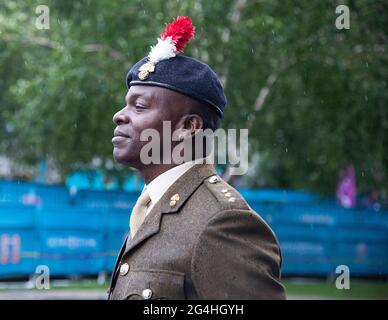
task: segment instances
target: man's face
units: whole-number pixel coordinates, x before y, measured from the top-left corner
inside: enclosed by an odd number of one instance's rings
[[[143,165],[140,160],[140,153],[143,146],[149,142],[145,141],[140,141],[140,136],[143,130],[151,128],[155,129],[160,133],[161,141],[163,140],[162,134],[163,130],[163,121],[171,121],[171,127],[174,131],[174,127],[186,109],[188,103],[186,97],[180,94],[170,90],[154,86],[147,86],[138,85],[130,87],[125,98],[126,106],[114,115],[113,121],[117,126],[114,132],[114,137],[112,141],[114,147],[113,154],[116,161],[125,165],[140,169]]]

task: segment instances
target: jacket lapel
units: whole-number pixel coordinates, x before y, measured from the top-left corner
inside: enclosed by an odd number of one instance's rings
[[[109,294],[109,299],[111,294],[112,286],[114,282],[118,271],[118,267],[122,258],[137,246],[155,234],[159,232],[162,217],[164,213],[177,213],[180,208],[197,188],[201,185],[202,181],[208,177],[216,174],[215,171],[214,166],[210,164],[196,164],[178,179],[165,193],[159,201],[151,210],[132,240],[128,232],[128,234],[121,248],[115,264],[111,278]],[[179,194],[179,200],[171,207],[170,202],[171,197],[176,194]]]
[[[128,240],[123,255],[127,255],[130,251],[147,239],[159,232],[163,213],[178,213],[180,208],[197,188],[199,187],[203,180],[210,176],[216,174],[213,165],[207,164],[196,164],[184,174],[169,188],[158,202],[154,206],[148,214],[146,218],[133,238]],[[179,193],[179,199],[174,205],[170,205],[171,197]]]

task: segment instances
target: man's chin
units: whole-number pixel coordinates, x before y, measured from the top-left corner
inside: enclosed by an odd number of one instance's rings
[[[136,163],[139,161],[137,161],[131,157],[130,157],[128,153],[124,153],[123,151],[116,148],[114,148],[113,153],[113,157],[116,162],[120,164],[125,166],[132,167],[136,168]]]

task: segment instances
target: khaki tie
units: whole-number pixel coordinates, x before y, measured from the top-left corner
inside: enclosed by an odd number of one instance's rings
[[[149,204],[151,200],[149,195],[146,189],[144,189],[144,190],[138,199],[132,211],[130,219],[130,226],[131,238],[133,238],[136,233],[145,219],[148,205]]]

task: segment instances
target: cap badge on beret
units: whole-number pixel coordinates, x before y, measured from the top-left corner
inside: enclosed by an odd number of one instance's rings
[[[148,78],[149,74],[155,71],[155,64],[152,62],[148,62],[144,64],[139,68],[139,71],[138,76],[140,80],[144,80]]]
[[[166,25],[165,30],[161,33],[157,44],[151,47],[151,50],[148,56],[148,62],[140,66],[138,76],[140,80],[146,80],[151,73],[155,72],[156,66],[158,62],[169,59],[182,52],[185,46],[191,38],[193,38],[195,34],[195,28],[192,24],[190,17],[184,16],[179,16],[171,23]]]

